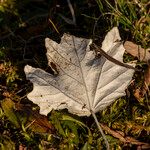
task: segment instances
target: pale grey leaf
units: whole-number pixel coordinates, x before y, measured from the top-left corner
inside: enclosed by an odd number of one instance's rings
[[[117,65],[103,57],[95,58],[95,52],[91,50],[89,46],[92,42],[92,39],[79,38],[68,34],[64,34],[59,44],[48,38],[45,39],[45,44],[47,51],[47,57],[49,65],[52,63],[55,63],[58,74],[54,76],[48,73],[41,69],[32,67],[27,65],[25,68],[26,77],[33,83],[33,91],[28,94],[28,98],[40,106],[40,112],[43,114],[47,114],[53,109],[62,109],[66,108],[72,113],[76,114],[80,116],[89,116],[91,113],[91,111],[95,113],[105,108],[111,104],[115,100],[119,97],[125,95],[125,90],[132,78],[134,70],[130,69]],[[114,27],[106,36],[102,44],[102,49],[106,52],[112,57],[122,62],[123,62],[123,55],[125,50],[122,44],[117,44],[121,39],[117,27]]]

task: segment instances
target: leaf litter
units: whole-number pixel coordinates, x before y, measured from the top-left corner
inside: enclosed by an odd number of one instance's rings
[[[109,149],[108,141],[105,137],[96,117],[95,113],[96,113],[104,109],[111,104],[118,98],[125,95],[125,90],[129,84],[133,76],[134,70],[119,65],[106,59],[103,55],[99,58],[97,58],[94,51],[90,50],[91,39],[79,38],[68,34],[64,34],[59,44],[52,40],[48,38],[45,39],[45,45],[47,50],[47,54],[48,64],[55,64],[53,70],[57,70],[55,75],[50,74],[39,68],[34,68],[28,65],[26,65],[24,70],[27,78],[29,80],[33,83],[33,91],[29,93],[27,97],[32,101],[40,106],[40,113],[46,115],[53,109],[63,109],[67,108],[69,112],[75,114],[79,116],[88,116],[92,114],[99,129],[106,143],[107,149]],[[119,61],[123,64],[123,55],[125,50],[122,43],[119,43],[121,39],[119,33],[118,29],[119,28],[115,27],[108,32],[102,44],[101,49],[105,51],[108,55]],[[132,66],[135,66],[135,64],[128,64]]]
[[[138,101],[141,101],[145,95],[147,98],[150,94],[149,94],[150,78],[150,48],[145,49],[141,47],[141,46],[134,43],[130,41],[126,41],[124,44],[125,49],[127,53],[131,54],[132,56],[137,57],[139,61],[141,61],[146,62],[147,66],[147,68],[148,69],[144,70],[144,79],[142,87],[139,88],[139,87],[136,89],[134,95]]]
[[[126,50],[126,52],[127,52],[133,56],[136,57],[141,61],[150,62],[150,48],[145,49],[141,47],[141,46],[134,43],[130,41],[126,41],[124,44],[124,46]]]

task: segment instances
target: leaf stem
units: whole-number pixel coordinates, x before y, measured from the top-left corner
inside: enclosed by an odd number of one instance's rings
[[[95,114],[92,110],[91,112],[93,117],[98,128],[103,138],[106,145],[107,150],[110,150],[109,144],[107,139],[106,138],[106,137],[101,127]]]

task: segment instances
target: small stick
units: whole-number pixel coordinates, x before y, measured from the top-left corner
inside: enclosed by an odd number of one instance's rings
[[[136,71],[139,71],[139,69],[134,68],[134,67],[127,64],[125,64],[117,60],[109,55],[103,50],[97,46],[97,45],[93,43],[92,46],[93,44],[94,48],[98,50],[102,56],[103,56],[110,61],[120,66],[127,68],[132,69]],[[122,42],[118,43],[121,44],[121,43]]]

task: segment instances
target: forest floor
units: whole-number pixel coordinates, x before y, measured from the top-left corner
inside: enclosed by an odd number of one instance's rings
[[[136,68],[140,69],[140,72],[136,71],[130,84],[126,91],[126,96],[122,97],[117,100],[110,106],[102,112],[97,113],[98,120],[102,127],[110,144],[111,149],[121,150],[122,149],[150,149],[150,93],[149,89],[150,81],[150,28],[150,13],[149,9],[150,3],[148,0],[135,0],[131,1],[115,0],[113,2],[109,0],[84,0],[80,1],[74,0],[57,0],[53,1],[43,0],[17,1],[19,0],[6,0],[0,2],[0,102],[0,150],[12,150],[16,149],[23,150],[29,149],[34,150],[51,150],[60,149],[71,150],[78,149],[87,150],[106,149],[103,139],[99,133],[95,123],[92,117],[78,117],[67,112],[67,110],[57,111],[52,111],[46,116],[39,114],[39,107],[27,98],[27,94],[32,91],[33,87],[32,83],[26,79],[24,71],[24,66],[28,64],[42,69],[48,72],[52,71],[47,63],[45,43],[45,38],[48,37],[58,42],[64,33],[68,33],[76,36],[91,39],[100,46],[107,32],[115,26],[117,26],[123,41],[128,41],[125,46],[127,49],[124,58],[125,62],[133,61],[137,62]]]

